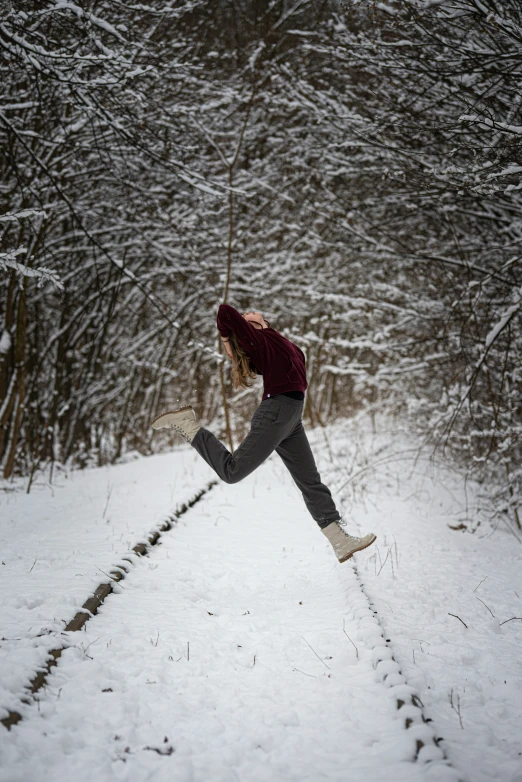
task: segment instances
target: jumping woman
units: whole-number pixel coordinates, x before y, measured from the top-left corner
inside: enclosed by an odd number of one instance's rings
[[[243,315],[230,305],[222,304],[218,309],[217,326],[232,364],[233,387],[249,388],[258,374],[263,375],[264,385],[262,400],[252,417],[250,430],[244,442],[232,453],[209,431],[197,423],[195,412],[190,405],[159,415],[152,423],[153,429],[170,428],[181,434],[226,483],[237,483],[254,471],[275,450],[281,458],[301,492],[309,512],[331,544],[340,563],[344,562],[357,552],[371,545],[377,538],[372,532],[361,538],[348,535],[341,526],[345,526],[328,489],[322,482],[302,423],[304,393],[308,387],[304,355],[300,348],[269,325],[260,312],[247,312]]]

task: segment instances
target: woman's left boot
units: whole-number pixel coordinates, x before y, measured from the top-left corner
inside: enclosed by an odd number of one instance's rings
[[[376,540],[376,536],[372,533],[360,538],[349,535],[342,528],[338,521],[335,521],[322,528],[322,531],[328,539],[332,546],[339,562],[343,562],[352,557],[353,554],[368,547]]]
[[[201,427],[197,422],[195,412],[192,406],[188,405],[180,408],[174,411],[169,411],[160,415],[153,420],[151,425],[153,429],[158,430],[164,428],[172,429],[181,434],[186,441],[190,444]]]

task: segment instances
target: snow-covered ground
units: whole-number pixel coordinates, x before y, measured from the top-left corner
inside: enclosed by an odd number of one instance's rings
[[[323,476],[331,476],[330,485],[344,496],[344,508],[358,531],[373,530],[379,537],[370,556],[356,555],[356,566],[367,594],[373,602],[393,653],[408,683],[416,688],[423,702],[425,716],[432,720],[441,744],[460,776],[473,782],[522,782],[522,618],[522,537],[515,538],[506,527],[488,523],[474,485],[465,483],[458,473],[429,459],[430,451],[418,450],[415,440],[383,422],[377,424],[378,435],[373,435],[369,426],[356,427],[349,423],[314,432],[313,439],[323,458]],[[450,529],[464,524],[475,533]],[[358,476],[347,484],[350,476],[340,474],[345,470]],[[319,450],[319,443],[327,438],[329,447]]]
[[[0,484],[0,578],[2,601],[0,613],[0,707],[18,711],[20,692],[47,658],[48,651],[61,645],[61,632],[100,583],[107,582],[106,576],[114,566],[119,565],[135,544],[146,540],[176,508],[186,502],[216,476],[194,449],[176,448],[174,452],[111,467],[72,472],[68,475],[55,471],[53,485],[37,480],[28,496],[25,492],[26,482],[21,482],[16,492],[11,484]]]
[[[476,520],[472,494],[455,473],[412,457],[412,440],[381,421],[377,437],[365,422],[343,422],[309,434],[323,480],[329,485],[353,534],[374,530],[378,544],[340,566],[306,510],[303,500],[276,453],[241,484],[213,486],[129,573],[80,632],[63,633],[63,628],[110,570],[173,511],[216,477],[191,447],[181,446],[171,453],[59,477],[53,487],[39,482],[30,493],[3,491],[0,496],[1,565],[0,652],[0,719],[10,710],[20,711],[24,719],[9,731],[0,726],[0,781],[7,782],[82,780],[167,780],[205,782],[436,780],[522,782],[522,705],[521,620],[503,621],[522,614],[521,545],[504,529],[480,525],[473,534],[448,529],[466,517]],[[24,687],[44,661],[49,648],[68,647],[33,705],[20,701]],[[407,701],[410,692],[419,695],[427,724],[410,705],[397,710],[397,697]],[[414,762],[417,739],[425,745]],[[414,721],[406,730],[405,715]]]

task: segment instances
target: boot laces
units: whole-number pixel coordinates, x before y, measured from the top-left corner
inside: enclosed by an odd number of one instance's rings
[[[173,423],[171,423],[169,428],[176,430],[186,441],[190,441],[186,434],[180,427]]]
[[[342,530],[348,539],[352,542],[356,542],[360,541],[360,538],[356,536],[353,536],[348,533],[347,533],[345,529],[342,529]],[[347,523],[347,521],[343,519],[344,515],[345,514],[341,514],[341,519],[337,522],[341,527],[342,528],[346,527]]]

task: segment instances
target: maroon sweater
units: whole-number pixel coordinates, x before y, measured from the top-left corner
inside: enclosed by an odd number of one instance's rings
[[[221,335],[226,338],[233,332],[241,346],[250,357],[252,368],[259,374],[263,374],[264,386],[262,400],[287,391],[299,390],[304,393],[308,385],[306,377],[305,358],[304,354],[299,347],[286,338],[273,328],[259,329],[252,325],[233,307],[223,303],[218,309],[217,326]]]

